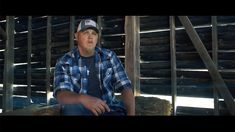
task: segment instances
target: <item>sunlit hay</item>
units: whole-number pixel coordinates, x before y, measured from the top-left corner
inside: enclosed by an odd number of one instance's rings
[[[166,100],[161,99],[154,97],[145,97],[137,96],[135,97],[136,111],[136,115],[146,115],[151,116],[158,115],[162,116],[160,115],[166,116],[171,115],[171,109],[172,111],[171,107],[172,109],[170,102]]]
[[[55,105],[53,106],[49,106],[43,107],[34,112],[33,115],[40,115],[44,116],[45,114],[45,116],[49,115],[47,116],[54,115],[60,115],[60,105]]]

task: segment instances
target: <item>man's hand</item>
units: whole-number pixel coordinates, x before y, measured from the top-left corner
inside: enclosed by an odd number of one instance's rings
[[[84,106],[86,108],[92,112],[93,114],[97,116],[105,112],[106,111],[108,111],[109,113],[110,109],[106,103],[106,102],[98,98],[87,95],[80,95],[81,101],[81,102]]]

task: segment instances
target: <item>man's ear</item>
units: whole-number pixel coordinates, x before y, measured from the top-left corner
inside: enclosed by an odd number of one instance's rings
[[[78,32],[77,31],[74,35],[74,36],[77,41],[78,36]]]

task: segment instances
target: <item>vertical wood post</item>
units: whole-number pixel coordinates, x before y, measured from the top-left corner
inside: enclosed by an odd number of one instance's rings
[[[7,37],[6,41],[6,45],[4,55],[4,69],[3,86],[3,112],[8,112],[13,110],[13,92],[14,74],[14,33],[15,23],[14,16],[7,16],[6,19],[6,37]]]
[[[51,65],[51,32],[52,28],[51,23],[51,16],[48,16],[47,21],[47,38],[46,42],[47,40],[46,47],[46,91],[47,97],[46,102],[47,100],[47,105],[49,105],[50,97],[50,91],[51,93],[50,86],[50,79],[51,69],[50,71]]]
[[[32,45],[32,16],[29,16],[28,19],[28,43],[27,58],[27,100],[29,106],[31,103],[31,61]]]
[[[140,46],[139,23],[139,17],[137,16],[126,16],[125,19],[125,68],[130,79],[131,80],[135,96],[139,96],[140,94]]]
[[[170,43],[171,59],[171,85],[172,89],[171,87],[172,101],[173,115],[176,115],[176,102],[177,88],[177,84],[176,67],[176,52],[175,45],[176,41],[175,36],[175,18],[174,16],[170,16]]]
[[[218,44],[217,29],[217,17],[215,16],[210,17],[212,18],[212,58],[214,62],[216,68],[218,68]],[[218,92],[216,88],[217,87],[219,86],[214,86],[217,84],[215,83],[213,88],[214,98],[214,113],[215,115],[219,115],[219,105],[218,100],[219,100],[218,96]]]
[[[69,48],[70,50],[74,48],[74,40],[75,26],[75,16],[70,16],[70,24],[69,37]]]

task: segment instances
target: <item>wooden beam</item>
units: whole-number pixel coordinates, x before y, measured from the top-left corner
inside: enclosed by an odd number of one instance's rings
[[[216,68],[218,68],[218,40],[217,25],[217,17],[215,16],[210,17],[212,18],[212,58],[214,62]],[[219,115],[219,105],[218,100],[219,102],[218,92],[216,88],[217,87],[219,87],[214,85],[218,84],[218,82],[216,83],[214,83],[213,94],[214,92],[214,113],[215,115]]]
[[[202,42],[195,29],[194,29],[192,24],[187,16],[179,16],[179,18],[186,31],[195,47],[200,56],[207,68],[211,76],[213,81],[216,85],[216,87],[220,94],[224,100],[229,110],[232,115],[235,115],[235,103],[233,97],[229,91],[225,83],[217,69],[214,63],[211,58]]]
[[[102,31],[102,16],[98,16],[97,19],[97,24],[98,24],[100,29],[99,32],[98,44],[96,45],[99,47],[101,47],[101,43]]]
[[[15,23],[14,16],[7,16],[6,19],[6,36],[7,36],[5,52],[4,57],[4,73],[3,90],[3,112],[8,112],[13,110],[13,96],[12,98],[13,92],[14,74],[14,38],[14,33]]]
[[[28,43],[27,58],[27,93],[28,105],[32,104],[31,103],[31,62],[32,46],[32,16],[29,16],[28,19]]]
[[[74,40],[75,26],[75,16],[70,16],[70,25],[69,38],[70,38],[69,41],[69,46],[70,50],[74,48]]]
[[[50,89],[50,78],[51,70],[50,72],[51,62],[51,32],[52,28],[51,23],[51,16],[48,16],[47,21],[47,36],[46,51],[46,85],[47,101],[47,105],[49,105],[50,95],[51,90]]]
[[[172,87],[171,91],[172,97],[172,101],[173,115],[176,115],[176,106],[175,102],[176,103],[177,87],[177,82],[176,78],[177,80],[176,71],[176,51],[175,44],[176,46],[175,30],[175,18],[174,16],[170,16],[170,42],[171,58],[171,85]]]
[[[140,78],[139,80],[140,74],[140,53],[139,48],[140,50],[140,45],[139,24],[139,17],[137,16],[126,16],[125,19],[125,66],[128,76],[130,79],[131,80],[135,96],[139,96],[140,94]]]

